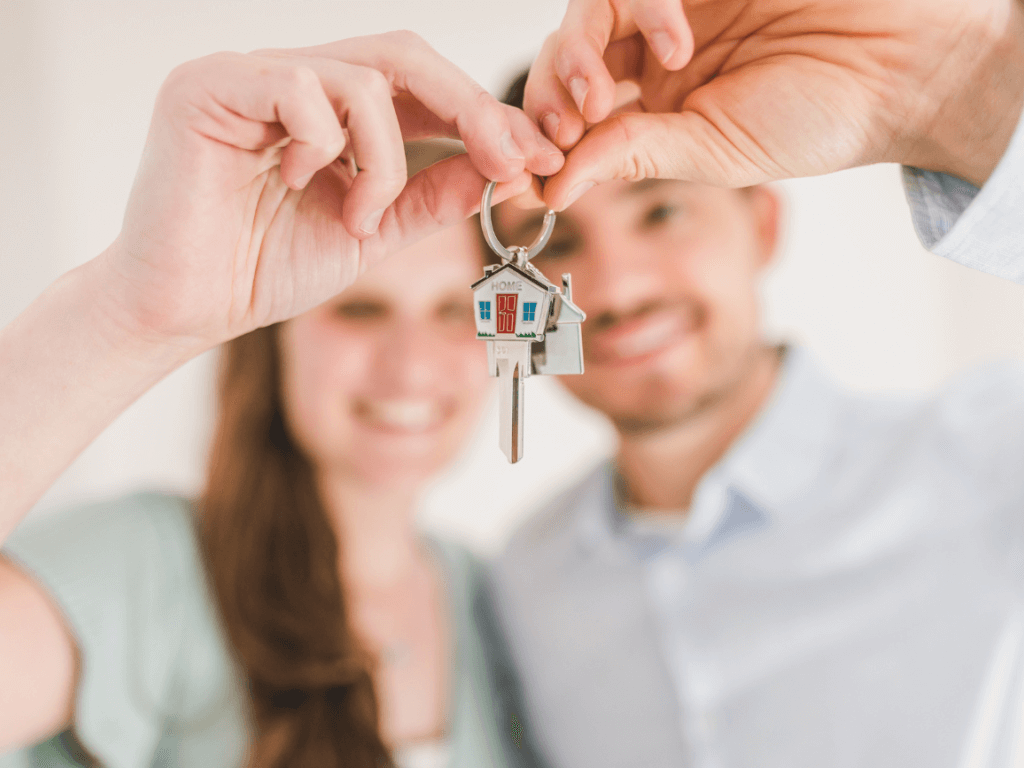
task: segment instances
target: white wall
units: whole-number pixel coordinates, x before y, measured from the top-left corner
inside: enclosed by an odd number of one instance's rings
[[[560,18],[565,2],[523,0],[513,3],[453,0],[274,2],[75,0],[4,0],[0,5],[0,310],[0,323],[11,319],[58,274],[101,251],[117,233],[157,88],[168,71],[181,61],[218,50],[302,45],[401,27],[413,29],[493,91],[526,62]],[[800,340],[812,348],[840,380],[860,389],[928,388],[973,362],[1000,356],[1024,357],[1024,290],[923,253],[913,234],[895,167],[878,167],[785,184],[790,222],[785,253],[766,285],[767,320],[774,336]],[[531,506],[613,449],[612,433],[600,419],[572,401],[552,382],[532,378],[528,387],[526,459],[510,468],[496,447],[496,413],[489,414],[461,463],[432,490],[425,515],[428,524],[485,549],[493,548]],[[169,377],[131,408],[73,465],[39,506],[43,510],[144,485],[189,491],[199,486],[210,424],[212,357],[206,355]],[[553,435],[572,433],[569,445],[554,444]]]

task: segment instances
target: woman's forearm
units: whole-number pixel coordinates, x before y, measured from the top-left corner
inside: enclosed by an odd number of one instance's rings
[[[4,541],[24,515],[78,454],[115,418],[152,385],[203,349],[156,338],[145,339],[120,313],[104,289],[104,255],[60,277],[8,326],[0,330],[0,542]]]
[[[509,111],[419,38],[402,32],[332,43],[311,49],[215,54],[178,66],[162,86],[119,238],[104,254],[58,280],[0,335],[0,543],[65,467],[113,419],[150,386],[197,353],[256,328],[296,316],[339,294],[369,265],[444,226],[462,221],[477,208],[486,179],[502,180],[501,197],[523,192],[532,172],[546,176],[560,169],[564,157],[521,112]],[[468,156],[435,165],[406,185],[402,124],[424,123],[424,108],[432,113],[438,135],[448,135],[454,122],[466,136]],[[336,161],[349,141],[359,175],[353,181]],[[394,99],[393,89],[406,92],[412,99]]]

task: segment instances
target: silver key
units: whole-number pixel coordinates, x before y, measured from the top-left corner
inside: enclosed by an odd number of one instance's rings
[[[549,210],[545,215],[541,233],[531,246],[506,248],[495,236],[491,216],[492,197],[496,182],[490,182],[485,189],[481,206],[481,223],[488,245],[501,257],[503,264],[485,267],[483,279],[473,284],[477,337],[487,341],[489,371],[499,378],[499,440],[501,449],[512,464],[523,456],[524,424],[524,381],[532,374],[582,374],[583,370],[581,326],[586,314],[572,302],[571,276],[563,273],[561,287],[554,285],[529,262],[548,242],[554,226],[555,213]]]

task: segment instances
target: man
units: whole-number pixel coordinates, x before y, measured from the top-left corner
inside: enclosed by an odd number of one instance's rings
[[[525,697],[527,730],[554,766],[1008,766],[1024,759],[1024,369],[1009,366],[973,372],[930,398],[889,403],[845,394],[822,374],[805,350],[767,347],[757,320],[757,283],[776,246],[778,206],[767,188],[719,189],[688,181],[650,180],[588,186],[561,215],[550,245],[534,263],[550,275],[573,272],[574,298],[589,315],[583,331],[587,373],[563,379],[567,389],[611,418],[621,438],[616,458],[553,503],[519,532],[494,567],[494,590]],[[1023,122],[975,188],[949,176],[908,169],[906,175],[916,225],[927,245],[960,261],[1014,278],[1024,273],[1020,211],[1024,170]],[[601,163],[591,148],[609,136],[600,130],[583,138],[545,198],[570,201],[583,164]],[[504,243],[524,242],[535,230],[537,213],[505,205],[494,219]],[[633,134],[633,151],[659,152],[652,142]],[[576,2],[562,27],[580,22]],[[624,175],[609,164],[590,175]]]

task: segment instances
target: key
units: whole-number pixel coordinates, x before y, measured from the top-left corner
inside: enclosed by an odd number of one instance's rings
[[[518,462],[523,452],[524,422],[524,383],[529,374],[530,366],[530,342],[493,342],[495,363],[494,374],[499,378],[499,445],[511,464]]]
[[[553,229],[556,213],[547,211],[541,232],[531,246],[505,248],[495,236],[491,216],[491,204],[495,181],[485,187],[481,208],[481,223],[487,243],[502,259],[502,264],[485,267],[483,278],[473,284],[477,337],[487,341],[489,373],[499,378],[499,445],[511,464],[517,462],[523,457],[525,381],[531,374],[581,374],[583,370],[581,325],[586,315],[572,302],[571,275],[562,274],[562,287],[556,286],[528,262],[547,244]]]

